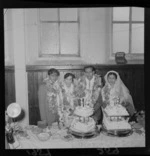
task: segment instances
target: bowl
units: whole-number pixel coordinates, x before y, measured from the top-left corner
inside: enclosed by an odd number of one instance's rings
[[[42,132],[44,131],[40,128],[36,126],[33,126],[31,130],[33,132],[31,133],[38,134]]]
[[[37,134],[37,136],[40,141],[46,141],[50,138],[50,134],[48,133],[43,133],[45,132]]]
[[[43,129],[47,127],[47,124],[45,120],[43,121],[38,121],[37,123],[38,127]]]

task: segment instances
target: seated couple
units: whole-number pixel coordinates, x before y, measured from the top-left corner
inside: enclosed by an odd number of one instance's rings
[[[110,103],[109,102],[110,96],[113,96],[117,94],[120,98],[122,105],[126,107],[130,114],[131,116],[135,111],[134,107],[133,102],[128,90],[123,83],[120,78],[117,72],[113,71],[107,73],[105,77],[105,84],[103,88],[101,78],[100,76],[95,74],[95,68],[92,66],[88,66],[84,68],[84,75],[82,76],[78,79],[76,79],[74,74],[70,73],[66,73],[64,76],[64,80],[61,82],[59,79],[60,74],[59,71],[53,68],[48,71],[48,76],[43,82],[40,86],[38,92],[39,105],[41,120],[45,120],[48,124],[48,125],[52,125],[53,122],[62,122],[66,127],[69,126],[69,119],[72,115],[75,108],[75,107],[79,105],[78,98],[86,97],[86,100],[89,100],[91,104],[94,109],[94,113],[92,117],[93,117],[96,122],[101,122],[102,118],[102,112],[101,107],[106,107],[106,105]]]

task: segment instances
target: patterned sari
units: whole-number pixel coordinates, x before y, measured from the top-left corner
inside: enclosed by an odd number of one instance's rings
[[[62,102],[62,109],[63,117],[63,121],[66,127],[68,127],[70,124],[73,118],[72,119],[73,112],[75,108],[77,101],[76,103],[76,99],[74,93],[74,84],[72,83],[70,87],[66,87],[68,86],[64,83],[62,83],[61,85],[61,89],[62,95],[61,93],[62,98],[61,96]]]

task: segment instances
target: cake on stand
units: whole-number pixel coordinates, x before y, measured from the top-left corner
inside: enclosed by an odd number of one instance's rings
[[[123,137],[126,136],[131,135],[133,131],[132,130],[131,126],[128,122],[129,118],[129,114],[126,109],[126,108],[121,105],[119,100],[117,98],[117,101],[113,102],[112,102],[107,106],[106,106],[105,110],[104,108],[102,109],[103,113],[103,117],[102,132],[103,132],[107,135]]]
[[[81,98],[80,101],[81,101],[80,106],[77,106],[74,112],[74,118],[69,128],[69,131],[68,132],[77,138],[87,138],[96,137],[99,133],[98,127],[97,126],[94,120],[91,116],[93,115],[93,108],[88,105],[85,103],[85,99],[83,98]]]

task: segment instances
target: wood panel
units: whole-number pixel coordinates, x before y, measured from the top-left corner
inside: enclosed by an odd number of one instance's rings
[[[38,99],[37,93],[39,86],[42,81],[47,75],[47,73],[48,69],[53,68],[55,68],[59,70],[60,72],[61,78],[63,78],[64,73],[69,72],[73,73],[78,77],[83,74],[83,71],[84,65],[79,65],[81,66],[27,66],[28,81],[29,105],[29,114],[30,124],[36,124],[40,119]],[[145,108],[144,103],[144,66],[142,65],[95,65],[95,66],[97,70],[96,72],[104,77],[104,76],[109,70],[113,70],[118,71],[122,80],[130,91],[131,95],[132,95],[135,106],[137,110],[140,110]]]
[[[5,68],[5,110],[9,104],[14,102],[16,101],[15,90],[15,81],[14,68],[12,67],[9,67]]]

